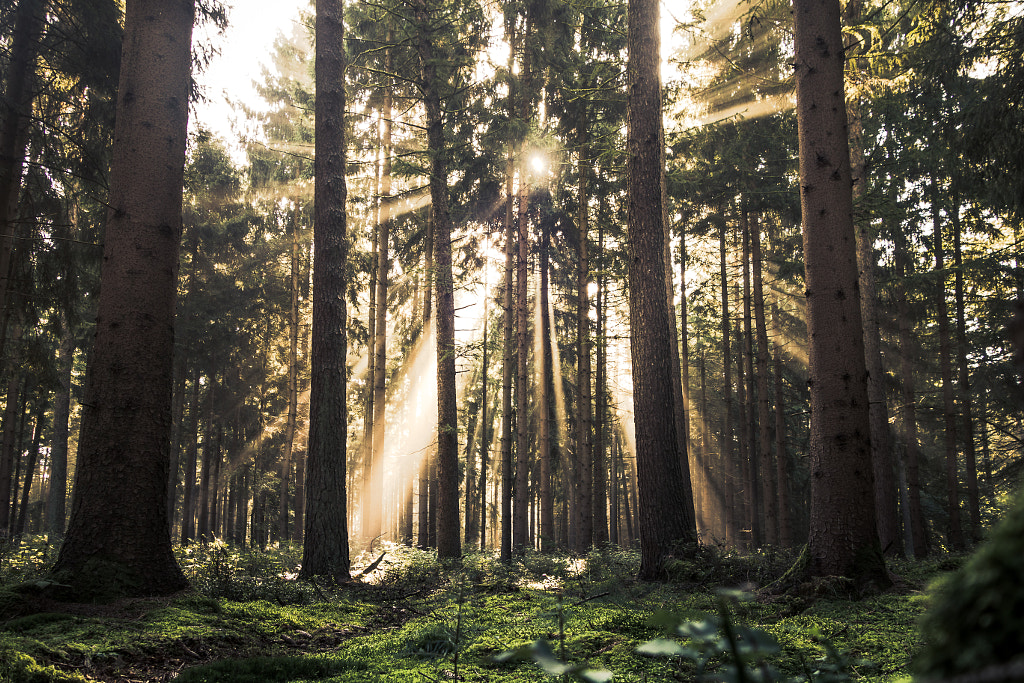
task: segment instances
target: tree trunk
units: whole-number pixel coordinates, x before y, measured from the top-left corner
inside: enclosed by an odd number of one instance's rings
[[[501,523],[500,562],[507,564],[512,562],[512,508],[513,486],[512,447],[513,410],[512,405],[513,366],[516,356],[514,329],[515,320],[513,308],[513,265],[515,256],[516,232],[512,218],[513,206],[513,156],[510,149],[506,169],[506,208],[504,222],[506,241],[504,281],[503,320],[504,343],[503,347],[501,477]]]
[[[789,499],[789,472],[787,448],[783,367],[781,341],[782,331],[779,309],[776,304],[773,308],[773,318],[777,342],[773,359],[774,373],[775,413],[776,490],[777,495],[778,535],[779,543],[783,548],[793,547],[794,538]]]
[[[20,0],[16,9],[3,95],[0,99],[0,312],[6,309],[12,248],[14,243],[15,221],[28,142],[28,127],[32,117],[32,104],[35,93],[33,82],[35,75],[35,65],[44,29],[48,0]]]
[[[973,545],[981,541],[982,534],[976,456],[974,440],[974,427],[967,339],[966,333],[964,271],[962,258],[961,227],[958,210],[954,210],[952,214],[954,247],[955,297],[956,316],[957,358],[959,373],[959,397],[967,483],[968,505],[971,523],[970,540]]]
[[[794,0],[798,132],[800,152],[801,205],[803,220],[811,406],[811,508],[808,573],[812,576],[846,576],[857,585],[889,586],[876,530],[868,400],[853,221],[850,164],[843,79],[843,46],[841,37],[839,0]]]
[[[347,440],[346,363],[347,352],[346,267],[348,252],[345,203],[347,195],[346,177],[345,98],[344,0],[316,0],[315,33],[316,90],[314,219],[313,294],[309,441],[306,468],[306,509],[301,578],[324,576],[339,582],[349,579],[349,560],[346,483]]]
[[[197,369],[192,372],[192,394],[188,412],[189,425],[183,428],[187,435],[187,439],[183,480],[182,514],[181,529],[181,545],[188,545],[195,537],[195,486],[198,467],[198,438],[200,402],[200,392],[199,373]]]
[[[907,279],[911,275],[905,241],[898,231],[894,247],[896,270],[898,274],[897,289],[897,320],[898,324],[902,382],[902,405],[901,416],[903,425],[905,446],[905,470],[907,485],[910,537],[913,556],[919,559],[927,556],[928,550],[921,500],[916,410],[916,397],[914,377],[914,366],[917,356],[914,349],[907,293],[908,288]]]
[[[761,230],[757,212],[750,214],[748,228],[750,237],[753,283],[753,306],[757,343],[756,364],[757,412],[758,437],[756,442],[758,467],[760,474],[761,496],[764,518],[764,541],[772,545],[778,542],[778,515],[775,490],[775,474],[772,467],[770,425],[770,400],[768,382],[770,376],[769,363],[770,356],[766,323],[762,271],[763,257],[760,234]]]
[[[641,548],[640,579],[651,580],[660,577],[670,552],[695,550],[697,541],[688,481],[683,478],[677,433],[670,359],[674,340],[670,339],[663,253],[665,240],[661,188],[662,161],[659,8],[657,0],[630,0],[628,7],[628,33],[627,236],[632,367],[634,395]]]
[[[540,466],[538,492],[540,512],[540,529],[541,549],[546,551],[553,550],[555,546],[554,525],[554,499],[552,485],[552,428],[551,421],[553,369],[551,325],[549,294],[549,266],[550,232],[546,223],[542,222],[541,228],[539,313],[540,329],[534,332],[540,336],[540,356],[541,372],[538,407],[538,415],[540,427]]]
[[[16,523],[13,530],[14,537],[20,537],[26,532],[26,523],[32,483],[40,451],[42,435],[46,417],[45,412],[47,407],[46,403],[40,401],[36,408],[34,423],[34,433],[25,468],[24,483],[22,490],[22,498]]]
[[[279,498],[278,533],[279,540],[283,543],[289,539],[289,506],[287,505],[290,475],[292,471],[294,446],[297,433],[298,407],[298,378],[299,366],[298,361],[299,317],[299,245],[298,204],[296,203],[291,223],[290,278],[289,339],[287,387],[288,399],[285,438],[279,472],[280,479]]]
[[[588,161],[588,146],[582,142],[579,152],[579,175],[578,228],[579,234],[577,284],[577,368],[576,463],[577,473],[575,478],[577,502],[576,551],[584,551],[593,544],[593,460],[591,454],[591,433],[592,413],[590,331],[588,236],[589,230]]]
[[[427,142],[431,161],[430,180],[431,206],[435,252],[437,313],[436,328],[437,349],[438,427],[437,467],[438,477],[437,531],[437,551],[439,559],[461,557],[459,513],[457,400],[455,378],[454,299],[451,247],[451,219],[449,211],[447,158],[448,152],[444,136],[437,67],[434,57],[434,29],[429,28],[433,8],[428,6],[427,0],[417,0],[418,49],[423,96],[427,117]]]
[[[594,446],[592,450],[593,472],[592,482],[594,545],[600,546],[609,541],[608,508],[606,474],[607,468],[606,448],[608,427],[607,412],[607,348],[606,335],[607,315],[605,301],[607,297],[606,290],[607,277],[602,267],[599,271],[595,304],[595,310],[597,326],[596,347],[597,366],[595,371],[594,420]],[[599,222],[598,237],[598,258],[604,259],[604,237],[603,222]],[[597,220],[601,221],[603,215],[604,201],[602,196],[599,207]]]
[[[183,179],[190,86],[191,36],[195,10],[194,0],[128,0],[126,13],[101,283],[94,346],[84,399],[75,493],[67,535],[53,570],[54,575],[84,595],[152,595],[172,593],[188,585],[173,555],[166,511],[174,338],[174,308],[177,291]],[[120,482],[118,496],[110,496],[110,482]]]
[[[748,210],[744,205],[742,227],[743,232],[742,241],[743,330],[743,360],[746,382],[740,381],[745,390],[743,423],[744,439],[746,443],[747,488],[748,492],[746,498],[749,508],[750,539],[753,547],[760,547],[763,542],[763,534],[759,478],[764,478],[759,471],[759,457],[755,423],[756,400],[754,395],[755,391],[753,340],[752,299],[750,268],[750,219]]]
[[[735,544],[737,540],[735,495],[736,485],[734,473],[733,450],[733,404],[731,338],[729,304],[726,235],[727,227],[723,218],[719,217],[720,286],[721,292],[721,324],[723,379],[722,393],[724,401],[724,408],[719,435],[719,449],[718,485],[722,491],[720,522],[722,539],[728,544]]]
[[[57,360],[59,388],[54,398],[54,411],[50,457],[49,485],[46,508],[47,531],[51,540],[62,538],[65,530],[67,489],[69,431],[69,423],[72,395],[72,374],[75,346],[74,334],[69,324],[67,315],[61,315],[62,334]]]
[[[962,529],[959,493],[956,421],[957,416],[954,398],[949,317],[945,283],[945,258],[938,199],[939,193],[937,180],[932,176],[931,185],[931,207],[933,230],[933,246],[935,253],[935,267],[938,280],[936,291],[936,313],[939,337],[939,357],[942,386],[944,428],[945,471],[949,523],[947,537],[950,547],[954,550],[962,550],[965,546]]]

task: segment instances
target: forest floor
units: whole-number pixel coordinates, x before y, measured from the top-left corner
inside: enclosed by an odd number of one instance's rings
[[[788,553],[737,554],[708,548],[696,560],[675,562],[666,582],[636,582],[637,553],[613,548],[583,556],[529,554],[506,568],[488,554],[470,554],[458,565],[441,565],[431,553],[390,545],[376,570],[347,586],[332,587],[295,580],[299,548],[255,552],[214,544],[179,549],[179,559],[193,587],[170,597],[126,600],[101,605],[60,603],[33,596],[52,554],[40,543],[30,541],[0,557],[0,680],[21,683],[61,681],[297,682],[302,681],[367,682],[610,680],[625,682],[691,681],[713,672],[727,680],[890,681],[905,677],[919,642],[917,623],[927,604],[927,584],[959,564],[963,557],[947,555],[916,562],[890,561],[898,588],[854,601],[834,593],[828,582],[775,595],[764,589],[796,559]]]

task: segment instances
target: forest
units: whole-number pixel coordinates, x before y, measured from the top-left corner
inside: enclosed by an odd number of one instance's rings
[[[218,0],[13,0],[0,10],[0,681],[812,680],[1024,681],[1021,468],[1024,338],[1024,5],[1005,0],[315,0],[277,37],[256,87],[261,103],[235,102],[232,134],[215,133],[194,119],[205,94],[197,78],[221,49],[234,9]]]

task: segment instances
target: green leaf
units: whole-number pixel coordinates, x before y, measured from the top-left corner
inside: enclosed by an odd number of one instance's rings
[[[695,650],[684,647],[675,641],[663,638],[658,638],[641,644],[636,650],[638,653],[651,656],[685,656],[690,657],[697,654]]]

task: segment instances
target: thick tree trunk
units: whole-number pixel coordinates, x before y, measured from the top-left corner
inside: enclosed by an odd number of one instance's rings
[[[876,529],[867,383],[859,298],[843,73],[843,46],[841,37],[839,0],[794,0],[798,129],[800,152],[801,205],[803,220],[811,405],[811,508],[808,573],[813,576],[846,576],[861,586],[869,584],[884,587],[889,584]]]
[[[306,468],[306,509],[301,578],[327,577],[340,582],[349,579],[349,560],[346,483],[347,440],[346,369],[347,348],[346,269],[348,246],[345,203],[347,195],[346,177],[345,102],[344,0],[316,0],[315,31],[316,91],[314,219],[313,295],[309,441]]]
[[[126,11],[103,262],[94,346],[84,399],[75,493],[67,535],[52,572],[84,594],[147,595],[172,593],[188,585],[173,556],[166,511],[174,337],[174,308],[177,291],[183,179],[190,85],[191,36],[195,10],[194,0],[128,0]],[[117,497],[109,496],[111,481],[120,482]]]
[[[662,576],[664,564],[671,553],[696,549],[697,539],[688,482],[681,468],[674,396],[669,359],[674,341],[670,338],[663,253],[665,237],[662,210],[662,161],[659,8],[657,0],[630,0],[628,7],[628,51],[627,74],[628,89],[627,158],[628,206],[627,243],[632,366],[633,376],[641,548],[640,578],[650,580]]]

